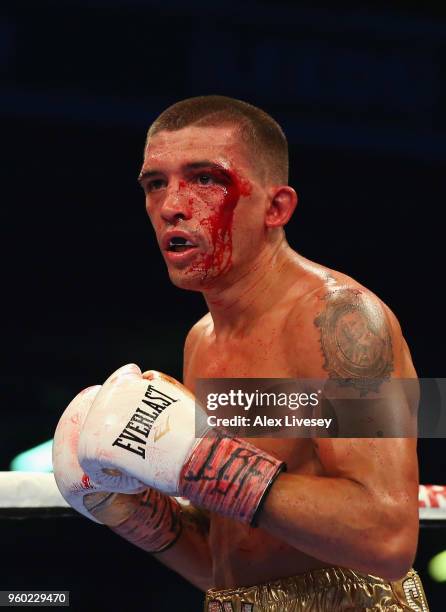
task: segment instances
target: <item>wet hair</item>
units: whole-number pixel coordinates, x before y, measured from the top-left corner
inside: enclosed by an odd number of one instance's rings
[[[253,164],[259,172],[264,177],[280,184],[287,184],[289,167],[287,139],[282,129],[276,121],[264,111],[246,102],[228,97],[217,95],[210,95],[185,99],[174,104],[161,113],[149,128],[146,141],[146,147],[151,137],[162,131],[176,131],[189,126],[195,126],[199,127],[233,125],[239,128],[241,137],[253,156]],[[259,160],[262,167],[258,167]]]

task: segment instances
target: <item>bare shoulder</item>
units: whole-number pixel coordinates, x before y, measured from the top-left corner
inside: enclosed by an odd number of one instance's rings
[[[319,296],[317,309],[314,313],[313,325],[319,336],[320,350],[323,361],[322,367],[331,378],[388,378],[395,368],[394,351],[395,334],[391,323],[382,302],[370,292],[350,284],[333,288],[324,294]]]
[[[186,385],[189,379],[190,366],[201,340],[206,333],[211,329],[213,324],[211,315],[208,313],[194,324],[187,334],[184,346],[183,367],[183,380]]]
[[[327,376],[331,378],[366,379],[394,376],[414,376],[414,371],[407,345],[403,337],[400,325],[396,316],[386,304],[371,291],[348,276],[331,271],[304,300],[296,300],[289,321],[294,329],[288,330],[289,337],[294,337],[302,352],[303,345],[306,353],[305,366],[307,376]]]
[[[205,315],[195,323],[189,331],[186,337],[184,348],[185,352],[188,351],[192,351],[195,347],[197,343],[202,336],[212,325],[212,316],[208,313]]]

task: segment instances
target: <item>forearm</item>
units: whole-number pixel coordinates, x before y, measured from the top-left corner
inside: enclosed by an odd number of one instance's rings
[[[212,570],[208,542],[208,520],[205,514],[192,506],[180,504],[177,500],[149,488],[145,493],[134,495],[119,494],[114,497],[113,504],[115,511],[120,504],[125,508],[121,514],[127,517],[117,525],[109,525],[113,531],[131,543],[152,554],[164,564],[178,573],[198,588],[205,590],[211,586]]]
[[[163,552],[155,553],[155,557],[168,567],[178,573],[199,589],[205,591],[213,586],[212,562],[208,539],[209,521],[205,512],[191,506],[182,506],[181,521],[181,532],[175,543]]]
[[[260,527],[304,552],[331,565],[338,565],[385,577],[394,577],[404,570],[405,565],[412,562],[407,532],[417,530],[414,521],[403,520],[396,502],[391,500],[386,504],[359,483],[348,479],[292,474],[281,474],[269,492],[257,522]]]

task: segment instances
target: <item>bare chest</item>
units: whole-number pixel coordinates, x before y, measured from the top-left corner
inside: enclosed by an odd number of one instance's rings
[[[223,343],[216,342],[212,339],[204,339],[197,348],[185,369],[185,385],[193,392],[197,392],[196,385],[197,379],[228,378],[238,379],[243,378],[263,379],[280,378],[298,378],[302,376],[302,365],[298,360],[290,358],[287,334],[277,334],[273,328],[266,333],[262,330],[241,339]],[[285,461],[290,472],[306,472],[313,473],[319,469],[311,439],[286,437],[268,437],[266,435],[249,441],[258,447],[271,453]]]
[[[295,356],[301,354],[289,345],[296,340],[284,331],[279,332],[272,326],[266,326],[238,340],[218,342],[212,337],[202,338],[185,365],[185,383],[193,392],[198,378],[298,378],[303,376],[304,364]],[[277,577],[302,572],[320,565],[319,561],[307,557],[286,543],[259,529],[254,529],[217,515],[211,515],[210,545],[214,570],[214,583],[223,587],[260,582]],[[321,475],[323,471],[311,439],[297,438],[274,438],[263,437],[246,439],[252,444],[286,462],[288,473],[315,475]],[[308,360],[310,342],[303,332],[299,340],[305,349],[300,353]]]
[[[189,382],[193,382],[197,378],[286,378],[296,376],[296,368],[287,357],[286,346],[281,336],[273,331],[266,333],[260,332],[239,340],[233,340],[226,342],[218,342],[211,340],[206,340],[201,343],[192,359],[188,369]]]

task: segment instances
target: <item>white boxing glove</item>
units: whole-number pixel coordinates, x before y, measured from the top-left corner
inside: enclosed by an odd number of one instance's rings
[[[138,366],[130,364],[119,369],[107,379],[95,399],[84,424],[79,441],[78,454],[80,464],[95,482],[110,490],[126,491],[143,483],[167,494],[185,497],[197,506],[254,525],[256,514],[269,488],[285,465],[282,461],[246,442],[215,431],[203,437],[196,437],[196,416],[201,424],[205,418],[204,413],[196,406],[194,397],[182,384],[165,375],[151,370],[142,375]]]
[[[77,395],[68,406],[60,419],[55,432],[53,444],[53,467],[56,483],[64,499],[76,510],[88,518],[98,523],[105,524],[122,537],[149,552],[160,552],[171,546],[181,534],[181,509],[177,500],[168,497],[151,488],[147,488],[139,483],[132,492],[140,495],[111,492],[109,488],[93,482],[80,466],[78,460],[78,444],[80,432],[89,410],[101,387],[95,386],[86,389]]]
[[[100,385],[87,388],[78,394],[67,407],[59,421],[55,432],[52,451],[53,459],[53,468],[55,480],[60,492],[66,501],[76,510],[88,518],[98,523],[102,523],[95,515],[99,515],[109,504],[113,495],[110,489],[106,489],[101,485],[94,483],[84,471],[79,464],[77,456],[79,435],[84,421],[90,408],[100,389]],[[140,484],[133,492],[143,491],[144,487]],[[120,521],[122,517],[117,515],[116,522]],[[111,522],[117,524],[112,517]]]

